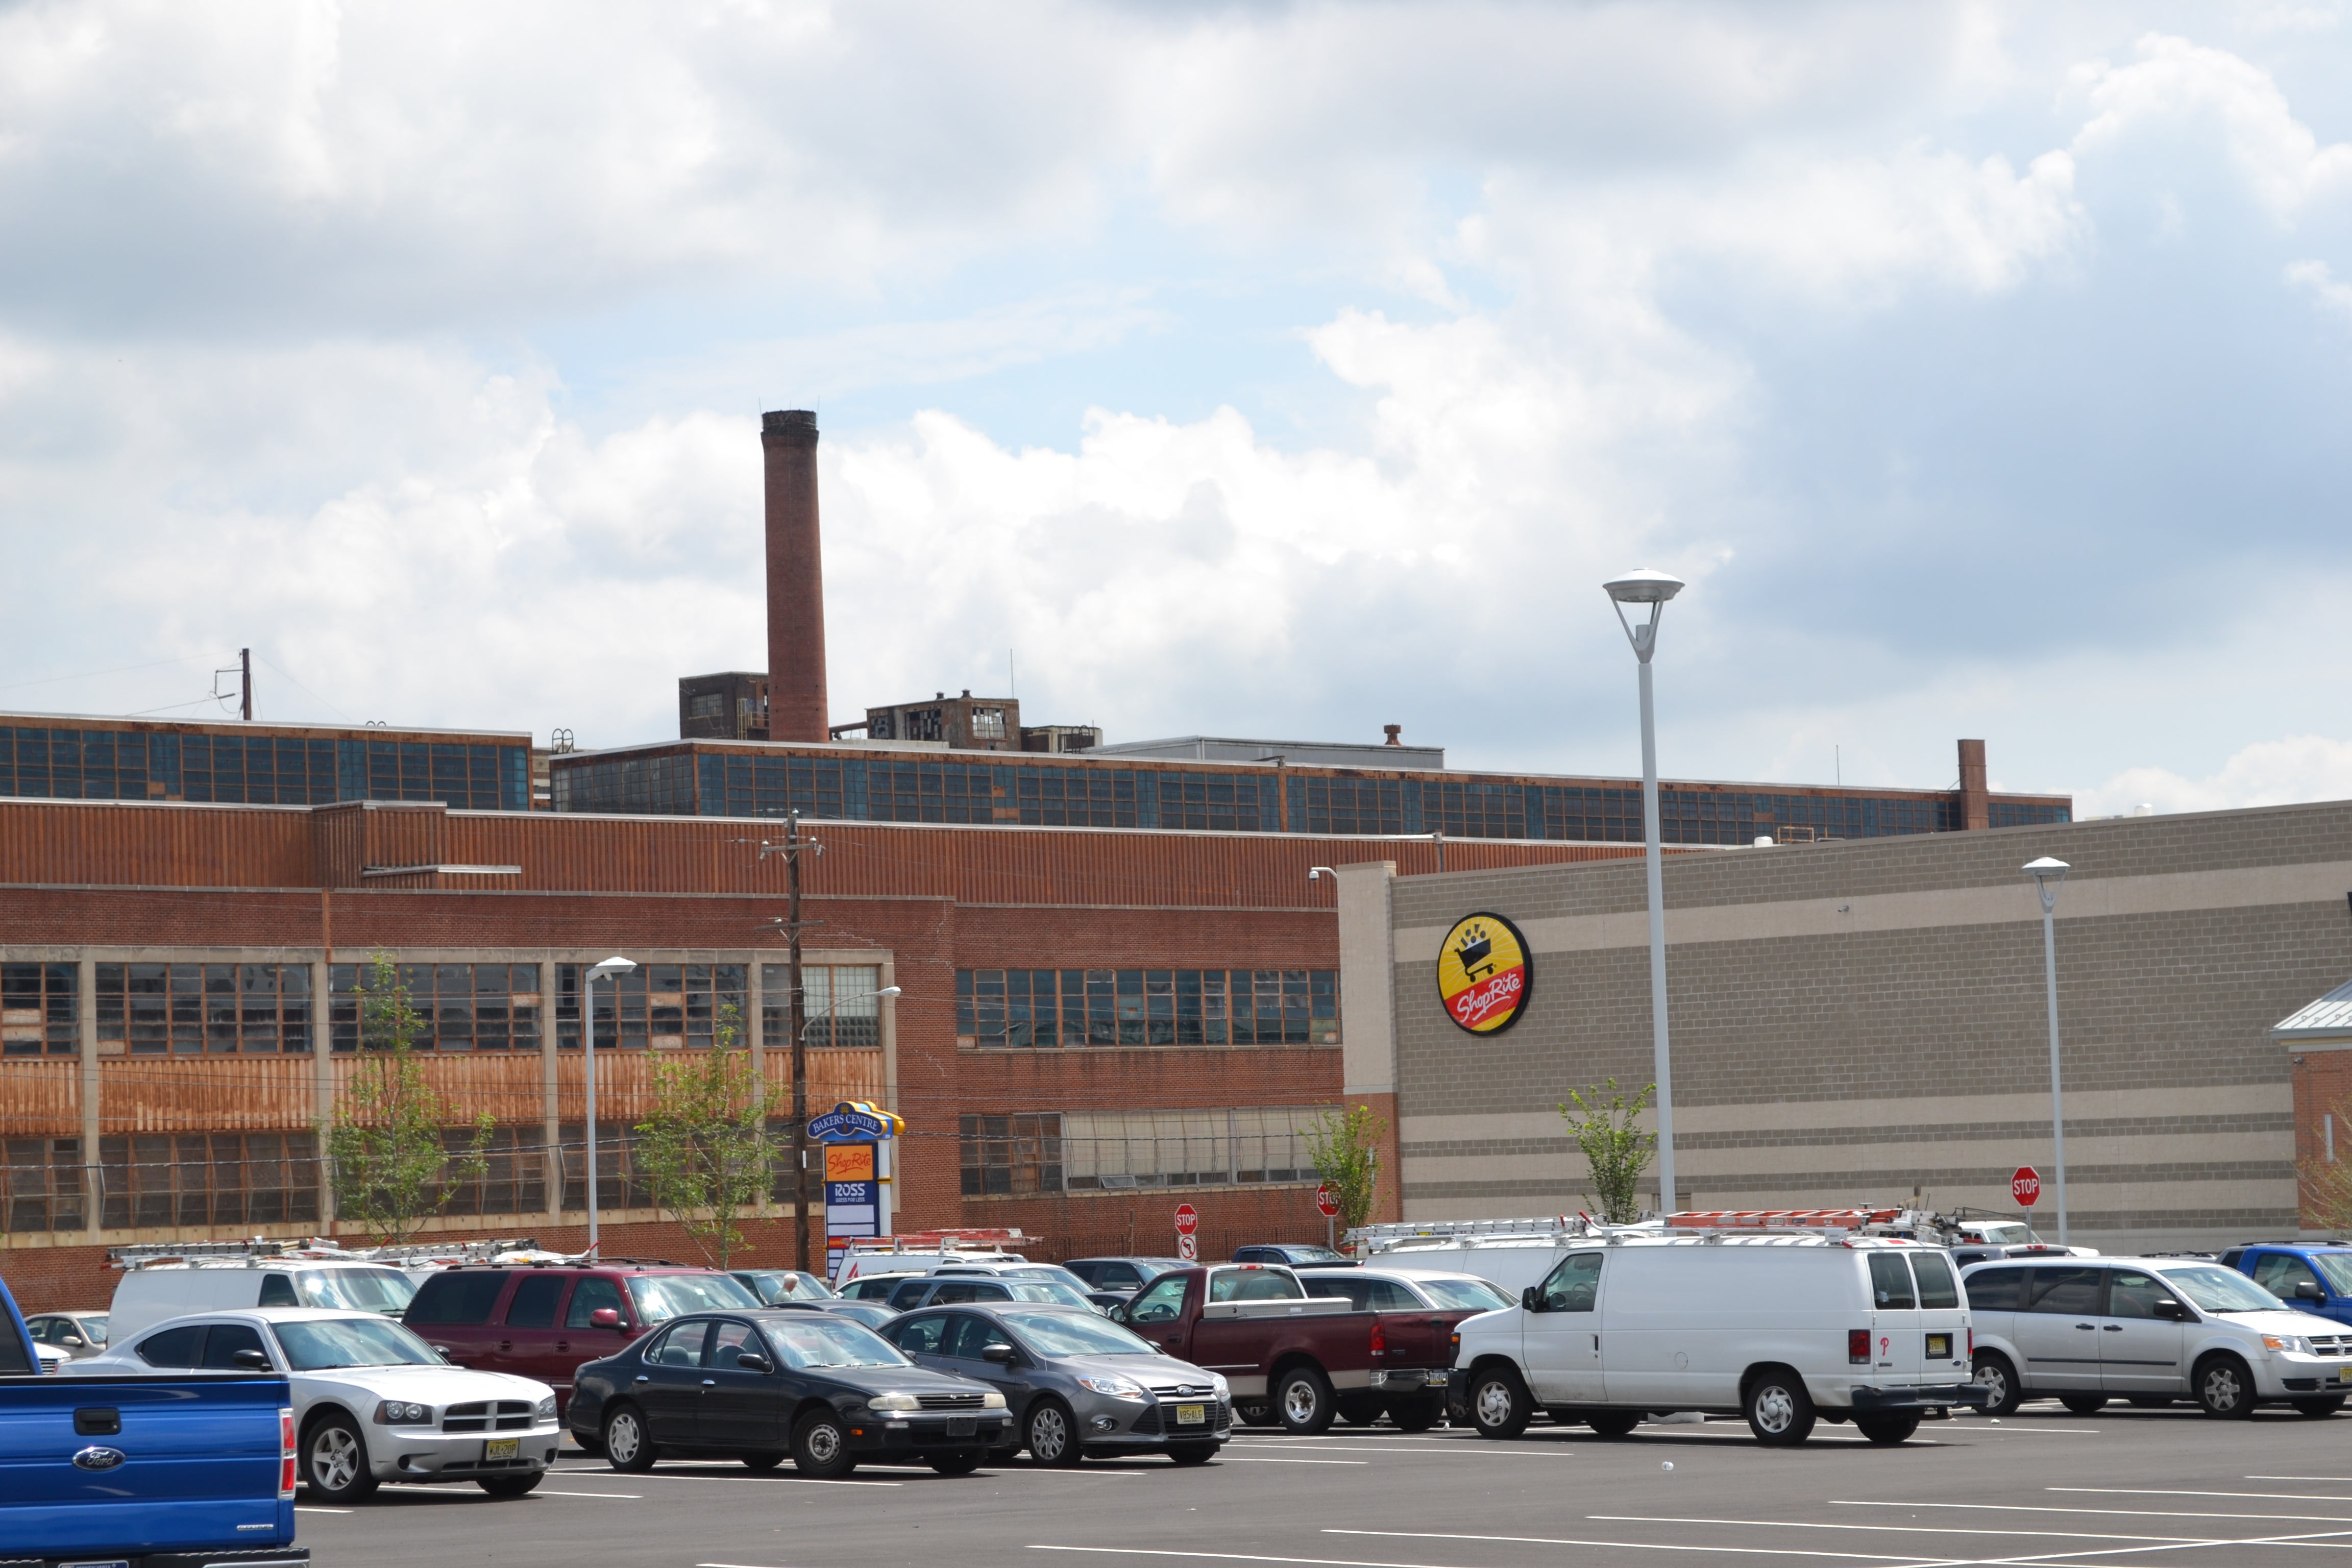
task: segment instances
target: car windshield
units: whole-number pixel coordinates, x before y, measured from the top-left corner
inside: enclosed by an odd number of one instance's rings
[[[1988,1223],[1978,1226],[1986,1244],[2003,1246],[2022,1246],[2034,1244],[2038,1238],[2029,1226],[2021,1223]]]
[[[751,1309],[761,1304],[731,1275],[713,1274],[646,1275],[631,1276],[627,1282],[641,1321],[645,1326],[656,1325],[683,1314],[706,1310]]]
[[[1349,1261],[1346,1255],[1328,1247],[1308,1245],[1286,1246],[1281,1249],[1286,1255],[1288,1261],[1295,1263],[1305,1262]]]
[[[791,1270],[746,1271],[736,1278],[755,1290],[767,1304],[833,1299],[835,1293],[814,1275]]]
[[[865,1326],[832,1313],[813,1313],[767,1321],[764,1332],[787,1366],[796,1370],[825,1367],[900,1366],[912,1364],[898,1351]]]
[[[83,1336],[92,1343],[102,1345],[108,1342],[109,1333],[109,1318],[105,1315],[93,1315],[80,1320]]]
[[[1515,1305],[1515,1301],[1497,1287],[1484,1279],[1422,1279],[1414,1282],[1441,1308],[1485,1311]]]
[[[2352,1253],[2331,1253],[2316,1252],[2309,1255],[2311,1260],[2327,1282],[2330,1294],[2337,1296],[2352,1295]],[[99,1337],[103,1340],[102,1326]]]
[[[1003,1283],[1015,1300],[1046,1302],[1090,1308],[1091,1304],[1084,1290],[1068,1286],[1058,1280],[1017,1278],[1005,1279]]]
[[[2239,1273],[2214,1265],[2160,1270],[2162,1277],[2200,1310],[2219,1313],[2286,1310],[2284,1303]]]
[[[378,1312],[395,1317],[405,1311],[415,1293],[415,1287],[398,1270],[381,1267],[337,1268],[299,1269],[294,1275],[299,1300],[303,1306],[323,1309]]]
[[[1152,1345],[1127,1330],[1090,1312],[1084,1314],[1007,1310],[999,1315],[1032,1349],[1044,1356],[1154,1355]]]
[[[1213,1303],[1238,1301],[1305,1299],[1305,1292],[1297,1279],[1286,1270],[1266,1268],[1256,1266],[1241,1266],[1214,1271],[1211,1276],[1209,1300]]]
[[[412,1331],[398,1323],[374,1319],[340,1319],[277,1323],[273,1326],[289,1367],[299,1373],[346,1367],[443,1364],[442,1358]]]
[[[850,1302],[828,1309],[834,1315],[846,1317],[870,1327],[877,1327],[891,1321],[898,1315],[886,1306],[871,1302]]]
[[[1086,1281],[1069,1269],[1055,1265],[1034,1265],[1005,1270],[1006,1277],[1042,1279],[1057,1282],[1083,1293],[1088,1287]]]

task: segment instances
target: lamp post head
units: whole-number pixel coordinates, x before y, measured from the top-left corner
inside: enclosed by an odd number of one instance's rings
[[[2045,913],[2053,912],[2058,888],[2071,868],[2068,863],[2045,856],[2028,863],[2021,869],[2033,879]]]
[[[1665,573],[1647,568],[1631,572],[1603,584],[1640,664],[1648,665],[1654,650],[1657,627],[1664,604],[1676,595],[1685,584],[1682,580]],[[1649,619],[1638,626],[1626,617],[1626,605],[1649,605]]]
[[[1336,871],[1331,868],[1316,866],[1310,868],[1308,873],[1308,881],[1312,883],[1325,877],[1332,878],[1336,882]]]
[[[1664,572],[1644,568],[1630,572],[1603,584],[1611,598],[1620,604],[1661,604],[1674,598],[1685,585],[1684,581]]]
[[[633,971],[638,966],[635,963],[622,956],[614,955],[595,964],[589,970],[589,978],[592,982],[598,979],[612,978]]]
[[[902,988],[894,984],[878,990],[873,994],[878,998],[895,998],[902,994]]]

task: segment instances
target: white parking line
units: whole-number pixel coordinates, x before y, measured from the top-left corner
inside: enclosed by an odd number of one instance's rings
[[[1804,1521],[1738,1520],[1699,1517],[1589,1515],[1589,1521],[1607,1522],[1649,1522],[1732,1526],[1743,1528],[1780,1528],[1909,1533],[1996,1535],[2014,1538],[2021,1532],[2019,1527],[1995,1529],[1958,1526],[1902,1526]],[[2202,1539],[2195,1537],[2126,1534],[2060,1529],[2030,1531],[2032,1535],[2128,1542],[2178,1542]]]
[[[2250,1475],[2242,1479],[2290,1482],[2326,1482],[2352,1484],[2352,1477],[2280,1475]]]
[[[1962,1510],[2073,1515],[2259,1521],[2273,1522],[2325,1522],[2352,1524],[2352,1516],[2317,1516],[2314,1515],[2093,1508],[2071,1508],[2050,1505],[2018,1505],[1940,1502],[1904,1500],[1827,1500],[1832,1506]]]
[[[1339,1465],[1363,1467],[1370,1463],[1367,1460],[1297,1458],[1279,1458],[1269,1456],[1252,1456],[1225,1453],[1219,1456],[1219,1462],[1253,1462],[1323,1465]]]
[[[1570,1450],[1554,1447],[1543,1448],[1508,1447],[1491,1442],[1468,1441],[1436,1446],[1407,1447],[1382,1443],[1368,1449],[1362,1443],[1341,1439],[1319,1441],[1310,1439],[1274,1440],[1249,1439],[1228,1445],[1229,1451],[1232,1447],[1297,1448],[1311,1452],[1369,1452],[1382,1455],[1445,1455],[1468,1458],[1484,1458],[1498,1456],[1562,1458],[1574,1457]]]
[[[531,1495],[544,1497],[561,1497],[612,1499],[636,1500],[642,1499],[643,1494],[587,1492],[583,1491],[565,1491],[541,1488],[536,1489]]]
[[[1213,1553],[1191,1551],[1030,1543],[1029,1550],[1108,1554],[1122,1554],[1206,1560],[1253,1562],[1314,1565],[1318,1568],[1459,1568],[1455,1565],[1390,1563],[1259,1554]]]
[[[1370,1531],[1328,1528],[1321,1533],[1340,1535],[1496,1543],[1572,1545],[1679,1552],[1701,1552],[1750,1555],[1779,1555],[1921,1564],[1940,1563],[1950,1560],[1934,1555],[1911,1553],[1834,1552],[1812,1549],[1784,1549],[1678,1543],[1660,1543],[1565,1538],[1540,1538],[1501,1535]]]
[[[2046,1487],[2044,1490],[2053,1493],[2102,1495],[2129,1495],[2245,1500],[2310,1500],[2352,1503],[2352,1496],[2326,1494],[2284,1494],[2258,1492],[2162,1489],[2136,1489],[2074,1487]]]
[[[740,1476],[708,1476],[652,1473],[620,1474],[593,1471],[559,1471],[566,1479],[582,1480],[609,1479],[624,1480],[633,1484],[649,1481],[694,1482],[741,1482],[747,1484],[810,1484],[862,1487],[899,1487],[907,1483],[884,1480],[860,1480],[746,1473]]]

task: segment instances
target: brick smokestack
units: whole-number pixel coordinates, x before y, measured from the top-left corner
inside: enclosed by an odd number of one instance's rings
[[[1980,739],[1962,739],[1958,741],[1959,790],[1963,830],[1987,830],[1990,826],[1989,795],[1985,742]]]
[[[775,742],[824,742],[829,739],[821,544],[815,456],[818,434],[813,411],[792,410],[765,412],[761,430],[764,462],[770,702],[769,737]]]

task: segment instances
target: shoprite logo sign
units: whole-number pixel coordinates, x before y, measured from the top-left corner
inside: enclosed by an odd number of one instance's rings
[[[1474,1034],[1491,1035],[1507,1028],[1523,1012],[1531,990],[1531,972],[1525,941],[1514,924],[1497,914],[1480,912],[1465,917],[1445,934],[1439,962],[1437,984],[1450,1017],[1457,1026]]]

